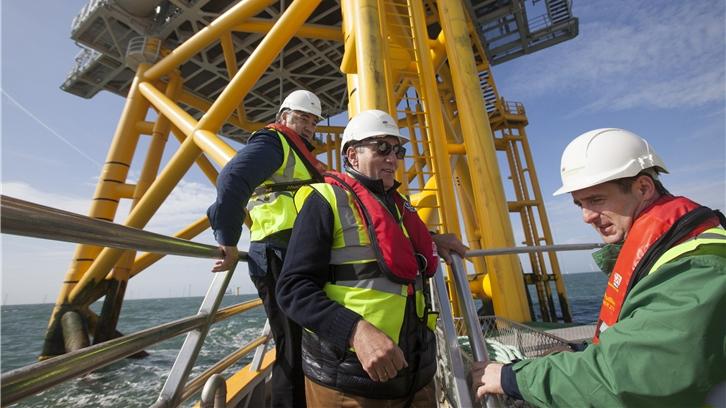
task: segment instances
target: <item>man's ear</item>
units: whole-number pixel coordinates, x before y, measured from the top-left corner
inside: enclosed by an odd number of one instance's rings
[[[358,164],[357,149],[356,147],[351,146],[347,148],[346,153],[346,157],[348,161],[349,164],[355,168],[357,168]]]
[[[655,184],[652,178],[646,175],[640,175],[636,180],[633,186],[634,189],[642,196],[644,200],[650,200],[656,195],[657,191]]]

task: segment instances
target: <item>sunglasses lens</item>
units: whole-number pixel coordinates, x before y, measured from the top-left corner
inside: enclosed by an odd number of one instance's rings
[[[405,156],[406,150],[407,149],[399,144],[392,144],[386,141],[373,141],[366,144],[374,145],[377,153],[382,156],[386,156],[393,152],[398,159],[403,159]]]
[[[392,145],[385,141],[381,141],[377,142],[377,150],[379,154],[384,156],[388,155],[391,151],[392,149]]]
[[[385,156],[389,155],[392,151],[398,159],[403,159],[405,155],[406,151],[405,147],[404,147],[399,144],[392,144],[386,141],[377,142],[377,149],[379,154]]]

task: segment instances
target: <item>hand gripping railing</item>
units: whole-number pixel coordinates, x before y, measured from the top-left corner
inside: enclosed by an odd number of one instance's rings
[[[174,406],[189,397],[202,386],[204,379],[209,378],[213,373],[211,368],[184,387],[185,383],[211,324],[260,305],[259,299],[217,310],[235,268],[227,272],[216,274],[197,315],[184,318],[56,357],[2,374],[1,381],[2,406],[10,404],[60,383],[107,365],[142,350],[147,347],[184,333],[188,334],[156,404],[158,406]],[[222,258],[222,252],[216,247],[152,233],[43,206],[6,196],[0,196],[0,224],[4,233],[73,242],[86,243],[124,249],[207,258]],[[213,367],[222,370],[260,345],[265,345],[270,334],[267,332]],[[240,252],[240,260],[247,260],[247,253]]]
[[[465,368],[458,341],[457,331],[455,327],[446,289],[442,268],[440,266],[434,278],[434,287],[439,300],[440,314],[447,343],[446,347],[449,357],[454,378],[453,383],[455,403],[458,407],[474,407],[473,393],[467,381],[468,374]],[[474,361],[483,362],[488,362],[488,356],[485,342],[474,303],[469,290],[468,282],[463,265],[462,257],[452,253],[451,274],[450,278],[453,282],[459,303],[459,307],[462,312],[473,354]],[[485,398],[484,403],[487,408],[494,408],[502,406],[499,399],[490,397]]]
[[[433,288],[439,310],[439,315],[440,321],[443,331],[443,338],[445,342],[442,348],[447,355],[445,356],[449,363],[453,378],[445,379],[451,382],[453,406],[458,407],[473,407],[472,396],[467,380],[467,374],[458,340],[457,332],[443,274],[443,269],[440,264],[433,278]]]
[[[474,361],[487,363],[489,358],[477,310],[471,295],[468,281],[462,259],[458,254],[452,253],[451,274],[450,278],[453,282],[463,319],[468,335]],[[454,379],[455,398],[459,399],[457,403],[459,407],[473,406],[471,391],[467,384],[457,338],[444,280],[441,267],[434,278],[434,283],[441,309],[441,317],[445,332],[454,334],[446,339],[455,380]],[[466,257],[483,256],[537,252],[581,250],[599,248],[605,244],[594,243],[572,244],[488,249],[467,251]],[[484,401],[485,406],[489,408],[499,407],[505,405],[499,396],[487,396]]]

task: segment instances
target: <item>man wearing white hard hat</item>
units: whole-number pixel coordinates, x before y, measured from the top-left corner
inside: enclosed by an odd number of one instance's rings
[[[571,353],[566,352],[505,365],[494,363],[485,366],[479,363],[474,369],[473,380],[478,396],[503,393],[539,406],[676,407],[726,406],[726,317],[726,231],[721,227],[725,222],[723,215],[683,197],[670,195],[659,180],[659,174],[668,173],[665,164],[648,142],[631,132],[620,129],[599,129],[585,133],[573,140],[564,151],[561,164],[562,186],[554,195],[570,193],[575,204],[582,209],[583,221],[593,227],[607,245],[594,255],[596,262],[609,276],[593,342],[582,351]]]
[[[332,407],[419,407],[435,405],[433,378],[436,368],[436,344],[432,329],[436,319],[424,294],[428,280],[436,270],[439,263],[431,235],[407,199],[395,190],[400,185],[394,178],[399,161],[405,157],[407,138],[400,133],[397,123],[387,112],[369,109],[356,115],[345,129],[342,140],[342,151],[346,172],[326,174],[326,182],[302,187],[294,199],[300,211],[291,236],[288,254],[277,287],[278,302],[285,313],[306,329],[303,335],[303,367],[306,378],[306,394],[309,406]],[[467,248],[448,233],[456,245],[442,242],[440,235],[434,238],[448,249],[463,254]]]
[[[311,153],[316,126],[321,119],[321,105],[317,95],[305,90],[297,90],[290,93],[281,104],[275,122],[252,134],[245,147],[234,156],[221,171],[217,180],[217,199],[207,212],[216,239],[225,255],[224,259],[216,262],[211,271],[216,272],[227,270],[238,261],[238,243],[246,210],[252,222],[250,229],[251,240],[248,264],[250,276],[263,302],[275,342],[276,358],[273,368],[271,402],[274,407],[305,407],[304,386],[300,353],[301,328],[280,311],[275,298],[275,283],[286,252],[287,244],[296,214],[292,197],[296,189],[303,184],[321,181],[321,165]]]

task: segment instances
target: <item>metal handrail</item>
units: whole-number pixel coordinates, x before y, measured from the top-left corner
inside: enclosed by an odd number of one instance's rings
[[[450,270],[451,272],[450,277],[454,284],[453,286],[456,292],[460,309],[463,315],[463,319],[468,333],[469,343],[472,349],[472,354],[475,361],[480,362],[488,363],[489,361],[486,345],[475,305],[470,293],[468,281],[463,264],[463,260],[457,253],[452,253],[451,256],[452,261]],[[486,408],[494,408],[502,406],[501,401],[495,396],[486,396],[484,402]]]
[[[63,382],[100,368],[138,352],[145,348],[184,333],[189,333],[170,375],[178,383],[163,390],[172,392],[171,402],[176,400],[183,391],[184,383],[209,328],[211,324],[260,305],[262,300],[258,299],[217,310],[221,298],[233,273],[233,269],[226,273],[216,275],[199,312],[195,315],[164,324],[20,368],[0,375],[1,404],[7,405]],[[205,258],[222,258],[223,254],[218,247],[166,236],[36,204],[0,194],[0,223],[2,233],[142,251]],[[256,339],[253,346],[242,348],[248,352],[260,342]],[[247,260],[247,254],[241,251],[239,260]],[[239,359],[244,355],[239,350],[235,355]]]
[[[271,336],[262,335],[253,340],[227,356],[220,360],[216,363],[194,378],[188,381],[185,386],[180,398],[180,402],[184,402],[190,398],[204,386],[208,381],[212,377],[217,373],[224,371],[242,358],[248,355],[251,351],[256,350],[262,345],[267,344]],[[250,363],[250,371],[260,371],[257,369],[253,369]]]
[[[465,253],[465,257],[467,258],[479,256],[488,256],[510,254],[514,254],[540,252],[571,251],[581,250],[596,249],[604,247],[607,244],[601,243],[586,243],[582,244],[562,244],[537,246],[517,247],[499,248],[495,248],[474,250],[470,250]]]
[[[0,226],[2,233],[62,241],[105,246],[115,248],[202,258],[224,258],[221,250],[215,246],[167,236],[84,216],[79,214],[44,206],[4,195],[0,195]],[[240,252],[240,260],[246,260],[248,255],[244,252]]]
[[[440,264],[433,278],[433,290],[438,302],[440,323],[444,334],[444,340],[445,344],[443,346],[448,358],[453,378],[446,379],[451,383],[455,407],[473,407],[473,399],[467,379],[466,368],[463,361],[453,318],[453,314],[443,275],[443,269]]]
[[[176,336],[200,328],[206,324],[208,317],[200,315],[196,315],[180,319],[118,338],[23,367],[2,374],[0,378],[1,388],[1,401],[4,406],[68,380],[92,371],[134,354],[148,347]],[[219,310],[215,315],[215,319],[220,316],[231,316],[227,311],[232,308],[237,308],[239,313],[261,305],[261,299],[256,299]]]

